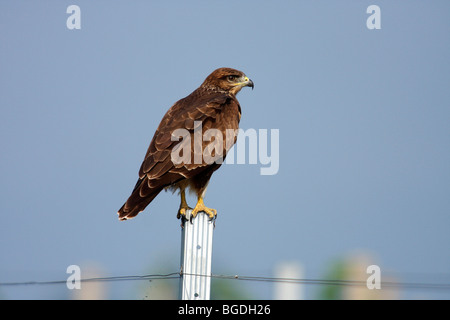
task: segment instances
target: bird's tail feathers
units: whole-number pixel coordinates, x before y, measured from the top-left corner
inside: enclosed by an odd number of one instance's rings
[[[139,180],[134,189],[132,193],[128,199],[125,203],[118,211],[119,221],[128,220],[136,216],[145,209],[148,205],[160,192],[163,188],[150,188],[148,185],[148,181],[146,177]]]

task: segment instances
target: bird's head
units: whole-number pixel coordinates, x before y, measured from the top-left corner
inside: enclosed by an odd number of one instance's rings
[[[235,69],[229,68],[219,68],[212,72],[206,79],[202,85],[205,88],[211,90],[211,89],[223,92],[231,93],[235,95],[244,87],[248,86],[249,87],[254,88],[254,83],[241,71]]]

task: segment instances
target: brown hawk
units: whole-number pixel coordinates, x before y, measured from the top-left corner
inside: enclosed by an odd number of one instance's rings
[[[131,219],[146,208],[149,203],[164,189],[180,190],[181,202],[177,217],[186,216],[186,210],[191,208],[187,205],[185,192],[187,188],[196,193],[198,201],[192,210],[191,217],[195,217],[201,210],[213,218],[218,214],[215,209],[208,208],[204,205],[203,198],[209,181],[212,175],[221,165],[222,161],[225,157],[227,152],[235,142],[241,116],[241,108],[236,96],[241,89],[247,86],[253,89],[254,84],[243,72],[229,68],[219,68],[211,73],[199,87],[189,95],[175,103],[167,112],[162,119],[154,135],[139,171],[139,178],[130,196],[123,206],[118,210],[119,220]],[[204,138],[210,132],[220,132],[213,137]],[[203,157],[209,153],[215,161]],[[183,138],[181,143],[179,137]],[[229,132],[233,133],[230,137]]]

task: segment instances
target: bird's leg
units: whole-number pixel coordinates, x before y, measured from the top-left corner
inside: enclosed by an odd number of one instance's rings
[[[181,189],[180,191],[181,199],[180,207],[177,214],[177,218],[179,219],[183,216],[184,217],[186,217],[186,210],[193,209],[189,207],[186,201],[185,189]]]
[[[209,218],[212,219],[216,218],[217,214],[217,210],[210,208],[206,207],[204,204],[202,195],[201,194],[198,198],[197,204],[196,205],[192,211],[191,214],[191,221],[192,223],[192,219],[195,218],[198,213],[198,212],[202,211],[208,214]]]

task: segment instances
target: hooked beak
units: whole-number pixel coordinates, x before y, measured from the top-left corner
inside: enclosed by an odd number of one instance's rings
[[[239,84],[243,87],[247,86],[252,88],[253,91],[254,87],[254,84],[252,80],[245,76],[244,79],[244,81]]]
[[[236,95],[243,87],[251,87],[252,89],[254,88],[254,84],[252,80],[250,80],[247,76],[243,75],[239,80],[239,82],[234,82],[236,83],[232,84],[233,88],[230,89],[230,92]]]

